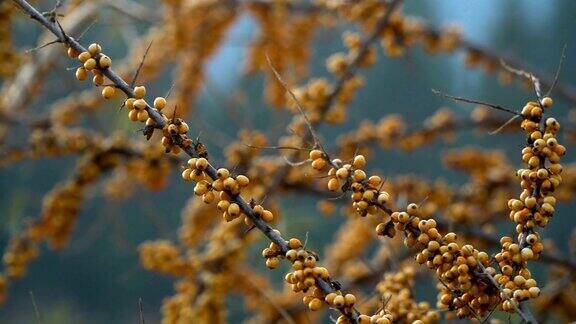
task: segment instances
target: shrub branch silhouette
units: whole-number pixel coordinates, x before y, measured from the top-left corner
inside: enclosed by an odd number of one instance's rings
[[[275,244],[270,251],[273,259],[276,255],[284,256],[289,252],[294,252],[294,258],[286,256],[292,261],[301,262],[296,259],[309,260],[312,256],[306,251],[301,249],[298,239],[288,241],[283,238],[278,230],[271,227],[239,194],[238,185],[239,179],[234,180],[228,177],[230,173],[224,169],[218,170],[207,162],[196,150],[198,142],[195,144],[184,135],[168,130],[169,137],[163,137],[179,147],[194,160],[194,171],[203,172],[213,180],[224,180],[222,191],[230,200],[233,204],[229,203],[228,212],[232,212],[230,208],[235,205],[238,211],[231,209],[236,213],[242,213],[248,217],[257,228]],[[118,75],[110,68],[111,64],[105,55],[100,55],[101,49],[95,50],[99,46],[94,44],[88,50],[71,37],[67,35],[56,19],[52,21],[40,13],[25,0],[14,0],[31,18],[37,21],[54,34],[60,42],[68,46],[71,50],[89,56],[91,52],[100,60],[97,64],[94,58],[85,58],[84,63],[85,68],[90,60],[94,61],[92,69],[96,68],[113,83],[115,87],[121,90],[130,98],[137,98],[143,101],[144,110],[153,122],[153,126],[147,125],[147,132],[151,132],[155,129],[170,129],[175,123],[168,124],[167,118],[157,109],[152,107],[142,99],[145,94],[145,89],[141,87],[132,88]],[[306,277],[312,280],[306,282],[303,288],[306,290],[314,285],[326,294],[332,293],[336,290],[331,283],[328,272],[324,267]],[[346,300],[338,309],[352,322],[358,322],[358,312],[353,308],[354,302]],[[113,96],[107,92],[113,92],[112,87],[106,86],[101,94],[105,97]],[[314,269],[315,262],[310,261],[310,265],[305,265]],[[163,104],[158,104],[155,100],[155,106],[166,105],[165,100]],[[232,180],[230,186],[226,185],[226,180]],[[320,308],[316,304],[310,308]],[[179,125],[186,125],[181,120]],[[296,249],[300,249],[297,256]],[[79,67],[80,73],[84,73]]]
[[[293,134],[282,137],[277,146],[266,146],[266,138],[253,131],[240,134],[241,144],[232,143],[226,152],[234,169],[216,168],[210,161],[206,144],[189,136],[190,126],[182,119],[202,76],[201,64],[214,50],[237,15],[232,8],[240,2],[199,4],[201,8],[221,9],[210,24],[194,31],[199,44],[186,45],[187,60],[180,60],[175,105],[158,96],[151,105],[146,100],[146,88],[124,80],[129,71],[115,72],[112,60],[96,42],[85,48],[61,26],[56,9],[42,14],[25,0],[13,0],[22,10],[58,38],[53,43],[66,45],[70,57],[81,61],[75,72],[77,80],[85,80],[91,73],[103,99],[109,99],[121,92],[128,97],[122,106],[131,121],[146,123],[142,131],[147,140],[160,133],[165,154],[185,152],[189,158],[181,178],[195,183],[194,194],[198,197],[184,209],[180,236],[182,247],[165,240],[143,244],[139,251],[144,268],[178,277],[177,295],[164,302],[165,322],[177,320],[181,309],[198,313],[203,321],[223,321],[225,289],[234,289],[267,304],[248,306],[263,311],[261,320],[299,321],[303,310],[319,310],[326,304],[341,314],[336,323],[436,322],[445,309],[447,319],[457,317],[486,321],[496,309],[516,313],[527,323],[538,322],[526,307],[526,302],[539,296],[541,291],[528,268],[529,261],[540,260],[564,269],[576,269],[574,260],[546,250],[537,228],[546,226],[555,211],[556,202],[570,200],[576,172],[572,166],[564,169],[559,160],[566,150],[556,139],[561,124],[553,118],[543,119],[543,111],[553,105],[548,95],[559,76],[541,82],[529,73],[503,65],[498,54],[461,39],[455,29],[437,30],[399,14],[401,1],[353,3],[323,1],[304,7],[292,3],[276,7],[265,1],[254,1],[246,5],[263,24],[277,25],[273,18],[283,18],[290,10],[312,15],[327,11],[359,24],[364,33],[344,33],[343,41],[349,52],[336,53],[327,60],[328,71],[337,77],[334,81],[316,79],[296,88],[287,67],[307,58],[293,34],[281,34],[283,40],[272,44],[256,43],[251,50],[264,52],[254,56],[250,70],[268,73],[267,93],[274,106],[286,106],[297,113],[287,127]],[[343,137],[336,148],[326,148],[315,130],[322,122],[339,123],[346,119],[345,108],[364,81],[357,73],[375,63],[377,40],[389,57],[398,57],[418,42],[431,53],[465,50],[470,67],[484,66],[488,73],[498,70],[504,84],[519,76],[535,86],[538,100],[527,103],[521,112],[460,97],[445,96],[455,100],[479,104],[469,119],[457,120],[453,113],[443,108],[425,120],[424,127],[409,125],[399,116],[388,116],[377,123],[367,122]],[[11,241],[4,258],[9,279],[0,276],[0,289],[5,291],[8,281],[23,274],[28,263],[37,257],[37,244],[45,238],[58,248],[64,246],[72,231],[84,185],[95,181],[100,172],[111,170],[131,159],[144,161],[155,173],[142,181],[155,188],[175,159],[161,158],[130,143],[88,138],[82,147],[72,147],[75,134],[59,127],[74,124],[74,119],[62,118],[76,107],[74,94],[52,111],[44,127],[27,125],[45,137],[67,135],[43,151],[42,142],[28,149],[7,151],[4,166],[30,156],[58,153],[84,154],[74,179],[54,189],[45,207],[60,216],[60,228],[45,216]],[[478,192],[410,179],[388,180],[365,172],[371,144],[410,151],[471,127],[507,132],[521,127],[528,137],[521,156],[526,167],[496,183],[485,174],[488,167],[501,167],[510,172],[513,168],[496,154],[469,149],[446,154],[443,162],[470,175],[468,186],[477,186]],[[271,224],[279,215],[270,201],[266,210],[263,201],[280,190],[302,190],[332,199],[350,195],[346,213],[362,215],[345,222],[327,258],[327,268],[319,266],[319,256],[297,238],[286,239]],[[304,306],[283,302],[281,293],[262,294],[260,279],[231,288],[223,274],[234,272],[233,278],[247,272],[239,264],[256,228],[272,242],[262,253],[268,268],[275,269],[283,258],[290,262],[293,269],[285,276],[289,294],[304,292]],[[517,239],[489,234],[481,227],[507,212],[500,207],[488,206],[475,221],[469,204],[482,205],[499,195],[510,195],[519,181],[524,192],[508,202],[509,219],[516,224]],[[405,262],[414,253],[418,263],[425,264],[438,282],[438,303],[435,308],[414,299],[415,281],[422,271]],[[379,247],[377,262],[363,261],[362,253],[377,236],[391,238]],[[276,157],[269,168],[260,167],[271,159],[254,154],[262,148],[293,149],[287,156]],[[290,27],[301,30],[304,48],[311,42],[310,18],[290,20]],[[207,232],[213,221],[201,218],[206,209],[193,204],[201,200],[225,219]],[[134,75],[140,76],[153,41],[163,37],[161,27],[142,44],[149,45]],[[321,184],[335,194],[329,195],[296,166],[321,171]],[[354,292],[364,285],[373,286],[376,299],[343,292],[343,288]],[[28,123],[2,108],[1,124]],[[514,119],[503,119],[489,114],[486,106],[516,115]],[[570,88],[561,86],[560,96],[573,103],[576,99]],[[336,203],[327,200],[318,205],[320,211],[330,213]],[[175,30],[175,44],[185,44],[187,39],[182,30]],[[482,250],[498,243],[502,251],[492,256]],[[87,111],[100,100],[91,95],[83,111]],[[167,4],[174,15],[181,9],[177,3]],[[395,256],[388,249],[407,246]],[[247,187],[253,182],[263,186],[257,191]],[[206,251],[196,246],[201,241],[209,247]],[[489,193],[474,201],[476,192]],[[154,20],[154,13],[146,12],[146,18]],[[542,85],[551,89],[542,96]],[[345,279],[341,283],[333,279],[342,275]],[[459,240],[455,232],[462,234],[466,240]],[[524,64],[506,59],[517,67]],[[364,266],[349,267],[352,261]],[[200,8],[196,15],[208,14]],[[402,261],[392,266],[394,257]],[[290,52],[284,60],[281,51]],[[248,231],[237,220],[243,219]],[[16,100],[28,100],[19,94]],[[403,244],[397,239],[402,232]]]

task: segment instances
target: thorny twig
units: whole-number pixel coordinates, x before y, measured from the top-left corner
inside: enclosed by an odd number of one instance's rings
[[[498,105],[484,102],[470,99],[462,97],[454,96],[444,93],[436,89],[431,89],[432,92],[436,95],[445,97],[454,101],[457,101],[474,104],[477,104],[492,108],[497,110],[506,112],[517,116],[521,116],[521,114],[511,109]]]

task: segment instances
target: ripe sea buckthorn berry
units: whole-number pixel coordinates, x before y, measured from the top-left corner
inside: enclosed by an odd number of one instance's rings
[[[76,78],[80,81],[84,81],[87,77],[87,72],[85,68],[81,67],[77,69],[75,74]]]
[[[143,99],[146,94],[146,88],[143,86],[136,86],[133,91],[134,91],[134,97],[137,99]]]
[[[534,254],[531,248],[526,247],[521,250],[521,253],[522,259],[526,261],[531,260],[534,258]]]
[[[240,187],[244,187],[248,186],[249,182],[249,178],[244,175],[238,175],[236,178],[236,180],[238,184]]]
[[[286,257],[289,261],[294,262],[292,261],[296,260],[297,255],[297,251],[293,249],[290,250],[286,252]]]
[[[313,298],[308,304],[309,309],[313,311],[316,311],[320,309],[322,305],[322,301],[321,300],[317,298]]]
[[[86,52],[83,52],[78,55],[78,59],[81,63],[85,63],[87,60],[91,58],[91,57],[90,53]]]
[[[401,212],[397,214],[398,220],[400,223],[404,223],[408,222],[408,221],[410,217],[408,213],[404,212]]]
[[[140,111],[138,111],[137,116],[138,121],[143,122],[145,122],[149,117],[148,112],[144,110]]]
[[[223,180],[229,177],[230,173],[229,170],[228,170],[224,168],[221,168],[217,170],[217,174],[218,178]]]
[[[255,207],[254,205],[253,211],[255,215],[260,217],[263,213],[264,212],[264,208],[260,205],[256,205]]]
[[[71,47],[70,46],[67,50],[67,55],[71,58],[77,58],[80,53],[78,51]]]
[[[337,179],[333,178],[328,181],[328,189],[331,191],[337,191],[339,187],[339,184]]]
[[[390,199],[390,195],[386,192],[381,192],[378,197],[378,202],[379,204],[384,205],[388,203]]]
[[[357,155],[354,159],[352,164],[354,168],[359,169],[364,168],[366,164],[366,160],[364,156],[362,155]]]
[[[223,182],[224,189],[230,191],[236,188],[237,188],[237,183],[234,179],[230,178],[226,178]]]
[[[325,300],[327,304],[333,305],[334,301],[334,300],[338,295],[336,293],[332,292],[330,293],[329,293],[325,296]]]
[[[280,263],[279,258],[275,257],[271,257],[266,260],[266,266],[271,269],[274,269],[278,267],[279,263]]]
[[[526,208],[531,209],[535,207],[537,203],[537,201],[535,197],[529,197],[525,199],[524,203],[526,207]]]
[[[101,46],[100,45],[96,43],[93,43],[89,45],[88,50],[89,54],[92,56],[98,55],[102,50]]]
[[[195,168],[202,171],[206,169],[208,165],[208,163],[207,159],[203,158],[198,158],[195,163]]]
[[[348,307],[350,307],[354,305],[356,301],[356,297],[352,294],[346,294],[344,297],[345,301],[345,305]]]
[[[127,109],[131,110],[135,108],[134,105],[136,99],[132,98],[127,98],[124,103],[124,105]]]
[[[338,295],[334,297],[333,303],[334,307],[338,308],[342,308],[345,304],[345,298],[343,296],[339,295]]]
[[[135,109],[134,110],[130,110],[129,114],[128,115],[129,119],[132,121],[138,121],[138,113],[139,111]]]
[[[210,191],[203,195],[203,202],[207,204],[209,204],[213,202],[215,198],[215,196],[214,192]]]
[[[100,86],[103,85],[104,81],[104,79],[103,75],[98,73],[99,74],[94,74],[93,80],[93,84],[96,86]]]
[[[545,108],[550,108],[553,104],[553,99],[550,98],[550,97],[546,97],[542,99],[542,106]]]
[[[416,215],[418,211],[418,206],[416,204],[412,203],[407,206],[407,213],[411,216]]]
[[[99,60],[99,66],[103,69],[109,68],[112,64],[112,60],[108,56],[104,55],[102,55]]]
[[[270,223],[273,221],[274,217],[273,213],[272,212],[268,210],[264,210],[264,211],[261,217],[265,222]]]
[[[89,58],[85,63],[84,61],[84,65],[83,65],[86,70],[90,71],[96,68],[97,64],[96,60],[92,58]]]
[[[162,97],[156,97],[154,101],[154,108],[158,109],[156,110],[161,110],[165,108],[167,103],[166,99]]]
[[[314,161],[314,160],[321,159],[323,154],[322,151],[318,150],[311,150],[309,154],[310,159]]]
[[[358,169],[354,171],[353,175],[353,179],[358,182],[363,181],[366,177],[366,173],[362,170]]]
[[[339,179],[343,179],[343,180],[347,178],[349,174],[349,172],[347,168],[340,168],[336,171],[336,175]]]
[[[302,245],[300,240],[296,238],[291,238],[288,242],[288,247],[289,245],[290,249],[297,249],[301,247]]]
[[[316,158],[318,159],[314,159],[312,163],[312,167],[316,170],[320,171],[321,170],[326,166],[326,162],[325,160],[321,158]]]
[[[115,92],[115,88],[111,86],[105,86],[102,91],[102,97],[105,99],[109,99],[114,96]]]
[[[133,103],[133,107],[138,110],[144,110],[146,107],[146,102],[142,99],[136,99]]]
[[[225,200],[220,200],[217,205],[217,209],[222,212],[227,211],[230,205],[230,202]]]

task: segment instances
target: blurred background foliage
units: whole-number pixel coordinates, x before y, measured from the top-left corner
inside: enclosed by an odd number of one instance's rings
[[[138,188],[131,199],[117,203],[104,199],[101,186],[91,187],[69,248],[61,252],[42,251],[40,259],[32,265],[26,278],[11,285],[9,300],[0,310],[0,323],[31,323],[35,321],[30,292],[34,293],[45,323],[135,323],[138,319],[138,301],[141,297],[147,323],[158,322],[162,298],[171,294],[173,281],[142,269],[138,264],[137,245],[148,239],[176,239],[182,206],[192,193],[192,186],[181,181],[179,173],[173,172],[168,185],[158,193]],[[473,107],[454,103],[432,94],[430,88],[520,109],[534,95],[516,86],[502,87],[495,76],[466,68],[460,55],[429,56],[417,47],[401,59],[380,58],[375,67],[363,72],[367,82],[358,94],[349,111],[349,122],[343,125],[321,127],[320,132],[329,146],[332,138],[367,119],[376,120],[387,114],[399,113],[416,125],[442,105],[457,108],[458,115],[467,116]],[[576,85],[576,2],[572,0],[539,1],[535,0],[483,1],[436,0],[424,1],[406,0],[404,12],[422,17],[435,26],[454,24],[461,27],[465,38],[524,61],[536,71],[555,72],[563,45],[567,43],[567,57],[561,77],[563,83]],[[246,50],[258,27],[249,15],[239,19],[207,67],[208,73],[190,119],[191,134],[201,134],[216,161],[223,161],[222,150],[242,126],[260,130],[274,138],[282,134],[291,116],[290,112],[271,109],[263,99],[263,77],[259,75],[245,76],[243,63],[247,54]],[[42,198],[57,182],[72,173],[75,157],[67,157],[24,162],[0,171],[0,248],[4,249],[11,233],[20,230],[24,218],[39,216]],[[464,183],[466,177],[442,167],[441,158],[446,150],[469,145],[510,151],[509,160],[518,165],[521,133],[492,136],[465,131],[455,142],[440,142],[408,154],[396,151],[379,152],[369,163],[369,167],[384,175],[415,174],[427,179],[445,179],[452,183]],[[285,206],[280,230],[302,237],[308,232],[310,246],[319,251],[329,242],[342,220],[341,216],[326,218],[317,214],[313,200],[293,194],[282,198]],[[112,57],[123,57],[127,50],[123,28],[140,35],[149,27],[148,23],[128,19],[116,11],[103,6],[95,25],[84,37],[85,42],[96,40],[103,44]],[[70,92],[88,86],[74,81],[73,73],[65,70],[72,63],[62,56],[29,112],[41,116],[46,114],[45,107]],[[309,76],[327,76],[324,60],[332,53],[342,48],[339,32],[351,27],[342,25],[333,30],[322,30],[316,33]],[[136,127],[117,111],[120,102],[108,102],[109,109],[99,110],[87,124],[105,134],[120,132],[130,137],[139,138]],[[566,240],[575,224],[573,204],[560,206],[557,217],[544,231],[544,237],[553,238],[562,251],[567,252]],[[13,28],[14,40],[21,50],[34,47],[43,30],[21,14]],[[149,93],[165,93],[171,85],[171,66],[167,66],[161,77],[148,84]],[[243,316],[242,305],[232,296],[229,311],[234,322]],[[561,118],[566,118],[572,108],[559,100],[554,112]],[[262,264],[259,250],[265,245],[263,240],[249,253],[258,265]],[[41,8],[51,8],[53,1],[36,1]],[[159,6],[155,1],[141,1],[151,10]],[[281,276],[281,271],[262,271],[270,276]],[[574,153],[569,149],[566,161],[573,161]]]

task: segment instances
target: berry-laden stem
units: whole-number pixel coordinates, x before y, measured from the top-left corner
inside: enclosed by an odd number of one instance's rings
[[[165,137],[169,136],[172,143],[176,145],[186,152],[186,154],[193,158],[199,158],[200,156],[194,147],[186,137],[180,133],[170,132],[167,119],[160,111],[150,106],[143,98],[146,90],[141,87],[133,88],[116,73],[110,67],[111,62],[102,67],[102,61],[100,61],[100,67],[99,71],[111,81],[115,87],[125,93],[130,98],[139,98],[140,102],[147,113],[149,118],[153,121],[153,127],[167,130]],[[238,192],[234,193],[229,190],[222,190],[229,196],[230,200],[237,204],[242,213],[247,216],[257,229],[258,229],[275,244],[276,252],[278,256],[284,256],[289,251],[296,251],[290,248],[289,243],[281,236],[280,232],[269,225],[260,217],[256,215],[254,210]],[[25,0],[12,0],[18,5],[33,19],[37,21],[51,32],[58,37],[59,41],[67,45],[73,50],[79,53],[86,54],[93,51],[88,50],[73,38],[67,35],[56,20],[51,20],[44,16],[39,12]],[[326,276],[317,276],[313,277],[315,286],[325,294],[335,293],[337,290],[332,287],[330,279]],[[359,312],[352,307],[342,308],[338,308],[349,322],[357,323],[359,319]],[[218,170],[207,162],[202,171],[213,180],[219,179],[218,174]],[[106,87],[102,94],[106,98],[108,96]],[[174,127],[174,122],[169,125]],[[81,73],[86,73],[85,69]],[[307,252],[303,250],[299,250],[303,252]]]
[[[402,0],[394,0],[386,7],[386,13],[377,21],[376,25],[372,31],[363,41],[359,50],[349,65],[347,65],[343,73],[336,82],[336,85],[327,96],[325,102],[318,110],[320,114],[320,118],[310,121],[310,128],[317,127],[323,119],[325,115],[336,101],[338,97],[344,89],[347,82],[357,73],[360,68],[362,63],[368,55],[372,44],[378,40],[384,29],[390,22],[392,15],[402,2]],[[270,185],[267,192],[271,192],[281,185],[290,169],[291,165],[287,164],[277,172]],[[302,139],[302,143],[313,139],[314,134],[310,130]],[[299,153],[295,152],[286,159],[291,160],[297,158]]]

